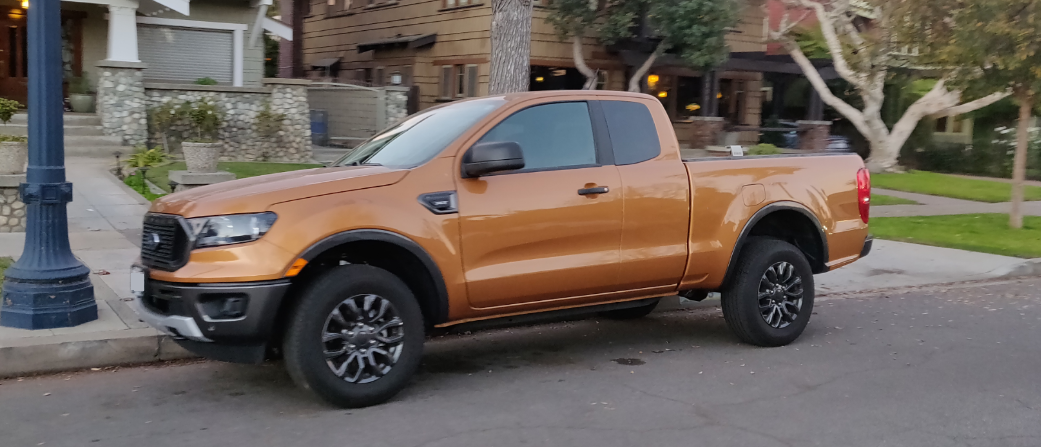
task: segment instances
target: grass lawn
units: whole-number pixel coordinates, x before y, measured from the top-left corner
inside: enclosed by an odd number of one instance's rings
[[[234,173],[238,179],[268,174],[321,167],[322,165],[311,164],[289,163],[249,162],[222,162],[218,164],[218,169]],[[149,180],[166,191],[170,191],[168,173],[173,170],[186,170],[186,165],[182,162],[178,162],[167,165],[150,169],[146,175]]]
[[[874,206],[899,205],[918,205],[919,203],[912,200],[905,199],[892,196],[876,194],[871,194],[871,205]]]
[[[4,278],[4,273],[8,267],[10,267],[14,262],[13,258],[7,257],[0,257],[0,291],[2,291],[2,286]]]
[[[910,171],[906,173],[876,174],[871,175],[871,182],[873,187],[916,193],[983,202],[1007,202],[1011,200],[1011,185],[1003,182],[962,178],[941,174],[923,171]],[[1028,186],[1024,188],[1025,200],[1041,200],[1041,187]]]
[[[150,190],[144,183],[138,174],[125,178],[124,183],[143,196],[146,200],[153,201],[163,195],[161,194],[153,194]]]
[[[1025,258],[1041,257],[1041,217],[1024,216],[1024,228],[1017,230],[1008,227],[1008,214],[969,214],[958,215],[872,218],[870,222],[870,232],[877,238],[900,241]]]

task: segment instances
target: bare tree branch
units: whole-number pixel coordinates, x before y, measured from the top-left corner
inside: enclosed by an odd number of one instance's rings
[[[641,87],[640,82],[653,65],[656,60],[664,51],[666,43],[662,42],[658,44],[655,50],[647,59],[644,63],[632,76],[629,83],[629,92],[641,92]]]
[[[573,45],[573,56],[576,67],[576,69],[587,79],[583,87],[584,90],[594,90],[596,86],[597,76],[596,72],[588,66],[584,58],[582,36],[576,35],[572,37]]]
[[[785,42],[785,46],[792,58],[800,67],[813,87],[816,89],[822,101],[833,108],[849,120],[859,131],[865,135],[869,135],[873,132],[868,125],[863,113],[836,96],[831,92],[821,75],[795,42],[788,38]]]
[[[817,1],[809,0],[781,0],[784,4],[792,6],[801,6],[812,10],[817,17],[825,40],[831,54],[836,72],[843,78],[859,89],[866,90],[870,88],[866,75],[851,68],[845,57],[842,43],[836,32],[835,25],[823,3]]]
[[[999,92],[981,98],[939,111],[928,116],[956,116],[983,108],[1003,99],[1011,95],[1011,92]]]

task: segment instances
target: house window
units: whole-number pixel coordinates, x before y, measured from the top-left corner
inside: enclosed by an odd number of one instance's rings
[[[407,86],[412,86],[412,65],[407,65],[402,67],[401,71],[402,79],[402,85]]]
[[[608,72],[601,70],[597,70],[597,79],[596,90],[606,90],[608,83]]]
[[[376,67],[375,72],[373,83],[374,86],[381,86],[385,83],[384,74],[384,67]]]
[[[373,85],[373,70],[370,68],[366,68],[364,69],[363,70],[363,78],[362,80],[366,86],[370,86]]]
[[[446,65],[441,67],[440,99],[447,99],[473,97],[478,96],[477,90],[478,75],[479,73],[477,65]],[[410,71],[412,67],[408,67]]]
[[[473,4],[477,4],[478,0],[443,0],[443,8],[450,8],[460,6],[465,6]]]
[[[454,68],[456,80],[455,97],[466,97],[466,71],[464,65],[456,65]]]

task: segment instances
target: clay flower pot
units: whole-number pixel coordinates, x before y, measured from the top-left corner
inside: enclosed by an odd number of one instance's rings
[[[223,144],[218,142],[199,143],[195,142],[182,142],[182,149],[188,172],[212,173],[217,171],[217,165],[221,152]]]

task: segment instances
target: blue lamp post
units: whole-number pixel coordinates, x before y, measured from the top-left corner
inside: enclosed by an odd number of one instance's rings
[[[0,326],[28,329],[43,329],[74,326],[97,319],[97,308],[88,269],[72,255],[69,241],[66,205],[72,200],[72,184],[66,181],[64,163],[61,40],[60,15],[60,0],[31,0],[28,13],[28,86],[29,160],[26,183],[20,184],[20,195],[27,208],[26,237],[23,253],[17,262],[6,271],[0,308]]]

